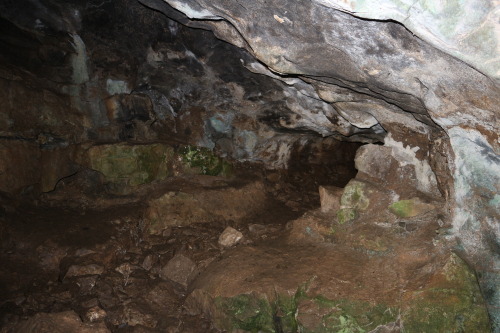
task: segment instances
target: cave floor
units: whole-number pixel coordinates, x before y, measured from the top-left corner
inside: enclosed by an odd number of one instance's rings
[[[296,186],[273,180],[277,176],[273,173],[266,182],[267,199],[266,204],[245,217],[237,220],[217,220],[181,226],[169,226],[159,235],[146,234],[144,220],[148,200],[172,191],[195,192],[211,187],[224,192],[224,187],[239,188],[254,181],[256,177],[240,177],[229,182],[225,178],[205,176],[179,177],[160,183],[144,187],[132,195],[121,196],[107,195],[100,197],[83,192],[80,180],[70,182],[33,203],[3,200],[0,218],[1,245],[0,250],[0,315],[4,332],[17,330],[15,324],[37,313],[50,313],[74,310],[84,322],[103,321],[96,309],[106,309],[106,324],[112,332],[146,331],[211,332],[210,322],[200,316],[190,316],[182,307],[187,291],[183,286],[159,278],[160,270],[177,254],[183,254],[191,258],[200,269],[220,258],[226,250],[218,244],[218,239],[225,227],[230,226],[243,231],[244,237],[240,246],[253,246],[278,239],[283,232],[287,222],[299,216],[306,210],[319,205],[318,193],[312,192],[299,192]],[[237,200],[245,201],[244,188]]]
[[[0,276],[0,316],[4,332],[45,332],[40,323],[26,324],[25,319],[39,313],[63,313],[75,317],[96,332],[220,332],[222,324],[214,323],[219,319],[200,298],[200,294],[226,299],[243,294],[296,294],[298,287],[307,285],[307,294],[327,299],[348,297],[360,302],[389,304],[388,309],[394,309],[414,291],[421,289],[443,268],[449,255],[436,240],[439,225],[436,211],[395,223],[383,222],[380,216],[371,216],[352,224],[337,225],[332,222],[332,216],[321,212],[319,208],[319,195],[306,187],[279,181],[275,174],[260,179],[246,178],[229,181],[220,177],[197,176],[172,178],[126,196],[109,196],[98,198],[85,194],[73,183],[41,198],[35,205],[4,201],[1,219]],[[170,202],[169,209],[188,216],[189,224],[162,225],[161,229],[154,229],[146,217],[158,199],[179,192],[190,194],[186,200],[196,199],[193,204]],[[242,204],[243,210],[252,210],[249,214],[224,216],[213,206],[215,218],[195,214],[198,205],[203,206],[202,200],[218,199],[220,194],[229,193],[232,206]],[[321,322],[321,313],[303,298],[297,305],[302,312],[298,317],[304,325],[314,326]],[[243,238],[236,245],[224,247],[218,239],[228,226],[241,231]],[[291,331],[275,320],[281,316],[275,315],[272,331],[283,332]],[[265,192],[264,200],[255,201],[255,189]],[[169,264],[177,258],[183,258],[174,272]],[[39,317],[38,321],[62,321],[66,319]]]

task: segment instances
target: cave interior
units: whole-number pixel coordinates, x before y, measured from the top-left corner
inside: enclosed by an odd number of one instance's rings
[[[0,332],[277,332],[387,332],[500,332],[500,147],[498,117],[500,113],[499,52],[482,46],[499,36],[497,4],[458,8],[456,3],[435,9],[441,18],[456,15],[453,36],[463,36],[467,9],[480,17],[458,49],[449,41],[425,35],[438,24],[420,0],[407,9],[408,18],[390,17],[391,8],[350,12],[343,1],[295,2],[282,0],[239,2],[196,0],[27,0],[22,2],[0,1],[0,312]],[[422,13],[430,21],[417,21]]]

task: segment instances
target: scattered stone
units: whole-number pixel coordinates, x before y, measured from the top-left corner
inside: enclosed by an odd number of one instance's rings
[[[18,333],[97,333],[109,333],[110,331],[106,327],[104,323],[83,323],[75,312],[71,311],[55,313],[39,313],[24,322],[17,324],[12,331]]]
[[[147,271],[149,271],[152,267],[154,263],[154,260],[152,255],[147,255],[144,259],[141,265],[141,267]]]
[[[418,154],[423,153],[422,147],[409,145],[397,141],[389,134],[385,140],[385,146],[371,144],[365,145],[358,149],[355,160],[356,167],[359,171],[357,179],[368,180],[377,183],[393,190],[401,196],[406,197],[414,195],[417,191],[425,193],[432,196],[438,194],[436,178],[430,166],[426,160],[417,157]]]
[[[74,265],[70,266],[65,276],[65,278],[88,275],[101,275],[104,271],[104,267],[101,266],[96,264],[91,264],[83,266],[79,265]]]
[[[360,172],[378,180],[383,181],[387,179],[395,166],[392,165],[398,162],[391,156],[392,149],[389,147],[371,144],[367,144],[359,148],[357,152],[355,161],[356,163],[356,169]]]
[[[186,289],[198,274],[198,270],[196,264],[192,260],[185,256],[181,254],[177,254],[164,266],[160,272],[160,276],[162,279],[171,281],[181,286]]]
[[[91,276],[81,277],[77,279],[77,284],[80,288],[80,293],[84,295],[88,294],[92,291],[95,286],[97,279],[98,275],[95,275]]]
[[[389,210],[394,214],[399,217],[403,218],[414,217],[425,213],[431,210],[435,209],[435,206],[421,201],[419,198],[416,197],[411,199],[398,201],[394,203],[389,206]]]
[[[227,227],[220,236],[218,240],[219,245],[223,247],[231,247],[235,245],[243,238],[243,234],[237,230],[231,227]]]
[[[281,227],[283,226],[275,224],[271,225],[253,224],[249,224],[248,228],[251,234],[262,238],[265,238],[272,234],[276,234],[276,233],[283,228]]]
[[[178,310],[177,305],[177,296],[171,284],[165,281],[159,280],[157,284],[148,291],[144,296],[144,300],[153,307],[156,308],[161,307],[169,311],[173,312]]]
[[[103,320],[107,315],[106,311],[105,311],[101,308],[98,306],[96,306],[91,308],[86,312],[85,316],[88,321],[93,322],[97,322]]]
[[[253,234],[260,235],[265,233],[267,229],[265,225],[257,224],[249,224],[248,228],[251,233]]]
[[[123,283],[125,287],[129,282],[130,274],[139,267],[129,264],[130,263],[125,263],[115,268],[115,271],[119,272],[123,277]]]
[[[321,206],[321,211],[324,213],[335,212],[340,209],[340,199],[343,192],[343,188],[332,186],[319,186],[319,191]]]
[[[115,267],[115,271],[119,272],[121,274],[125,277],[128,277],[137,267],[128,263],[124,263],[122,264],[116,268]]]

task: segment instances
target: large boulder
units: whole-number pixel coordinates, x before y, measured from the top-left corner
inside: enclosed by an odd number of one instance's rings
[[[365,145],[359,148],[355,159],[356,167],[359,171],[356,178],[369,180],[376,183],[381,186],[392,191],[399,196],[405,199],[409,199],[414,195],[423,194],[427,196],[440,197],[435,175],[425,156],[417,156],[421,147],[406,145],[404,143],[393,140],[388,135],[385,146],[371,144]]]

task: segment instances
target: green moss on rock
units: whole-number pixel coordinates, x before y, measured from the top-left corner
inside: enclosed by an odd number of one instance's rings
[[[229,330],[241,329],[252,333],[263,332],[275,332],[272,309],[271,305],[268,300],[264,298],[260,298],[253,294],[243,294],[230,298],[220,297],[215,300],[216,307],[220,310],[224,317],[220,319],[218,324],[219,328]]]
[[[362,333],[370,331],[374,329],[378,326],[387,324],[396,321],[398,313],[397,309],[389,307],[383,304],[371,304],[367,302],[343,299],[337,300],[330,300],[322,296],[318,296],[313,299],[318,305],[320,309],[324,307],[328,309],[327,313],[322,316],[320,328],[313,331],[307,330],[302,330],[303,332],[326,333],[334,332],[353,333]],[[319,309],[318,313],[325,312]]]
[[[343,208],[338,211],[337,212],[337,217],[339,224],[343,224],[347,222],[351,221],[357,218],[358,216],[358,214],[356,210],[352,208]]]
[[[351,180],[346,186],[341,197],[340,204],[340,210],[337,211],[337,221],[341,224],[351,221],[357,218],[360,212],[366,210],[370,204],[370,200],[368,196],[371,190],[369,190],[367,184],[361,181],[355,180]]]
[[[169,146],[160,144],[142,145],[113,144],[111,145],[101,145],[91,147],[88,152],[88,161],[91,168],[100,172],[105,176],[106,180],[117,188],[129,186],[135,186],[148,183],[157,180],[162,180],[168,177],[169,173],[169,168],[173,155],[173,149]]]
[[[456,255],[452,255],[444,267],[442,273],[435,275],[425,289],[411,293],[405,301],[406,307],[402,314],[405,333],[428,332],[491,332],[487,310],[474,274],[466,264]]]
[[[374,329],[378,326],[393,322],[397,319],[398,311],[394,308],[379,304],[374,305],[367,302],[346,300],[330,300],[322,296],[310,297],[300,287],[294,295],[274,295],[274,300],[270,301],[265,295],[249,294],[244,294],[229,298],[219,297],[215,299],[215,306],[220,317],[216,319],[218,328],[229,331],[241,330],[249,332],[292,332],[315,333],[364,333]],[[305,315],[313,316],[314,327],[307,323],[302,323],[301,319],[306,318],[300,313],[305,303],[310,313]]]
[[[367,191],[366,184],[360,181],[355,180],[351,180],[344,189],[341,199],[341,207],[345,207],[354,208],[361,210],[365,210],[369,207],[370,202]]]
[[[192,146],[187,146],[179,150],[178,154],[181,156],[182,160],[186,167],[192,169],[194,173],[215,176],[230,176],[232,172],[232,165],[214,154],[210,149]]]
[[[399,217],[404,218],[417,216],[435,208],[433,205],[421,202],[418,198],[411,198],[413,199],[397,201],[389,206],[389,210],[394,214]]]

